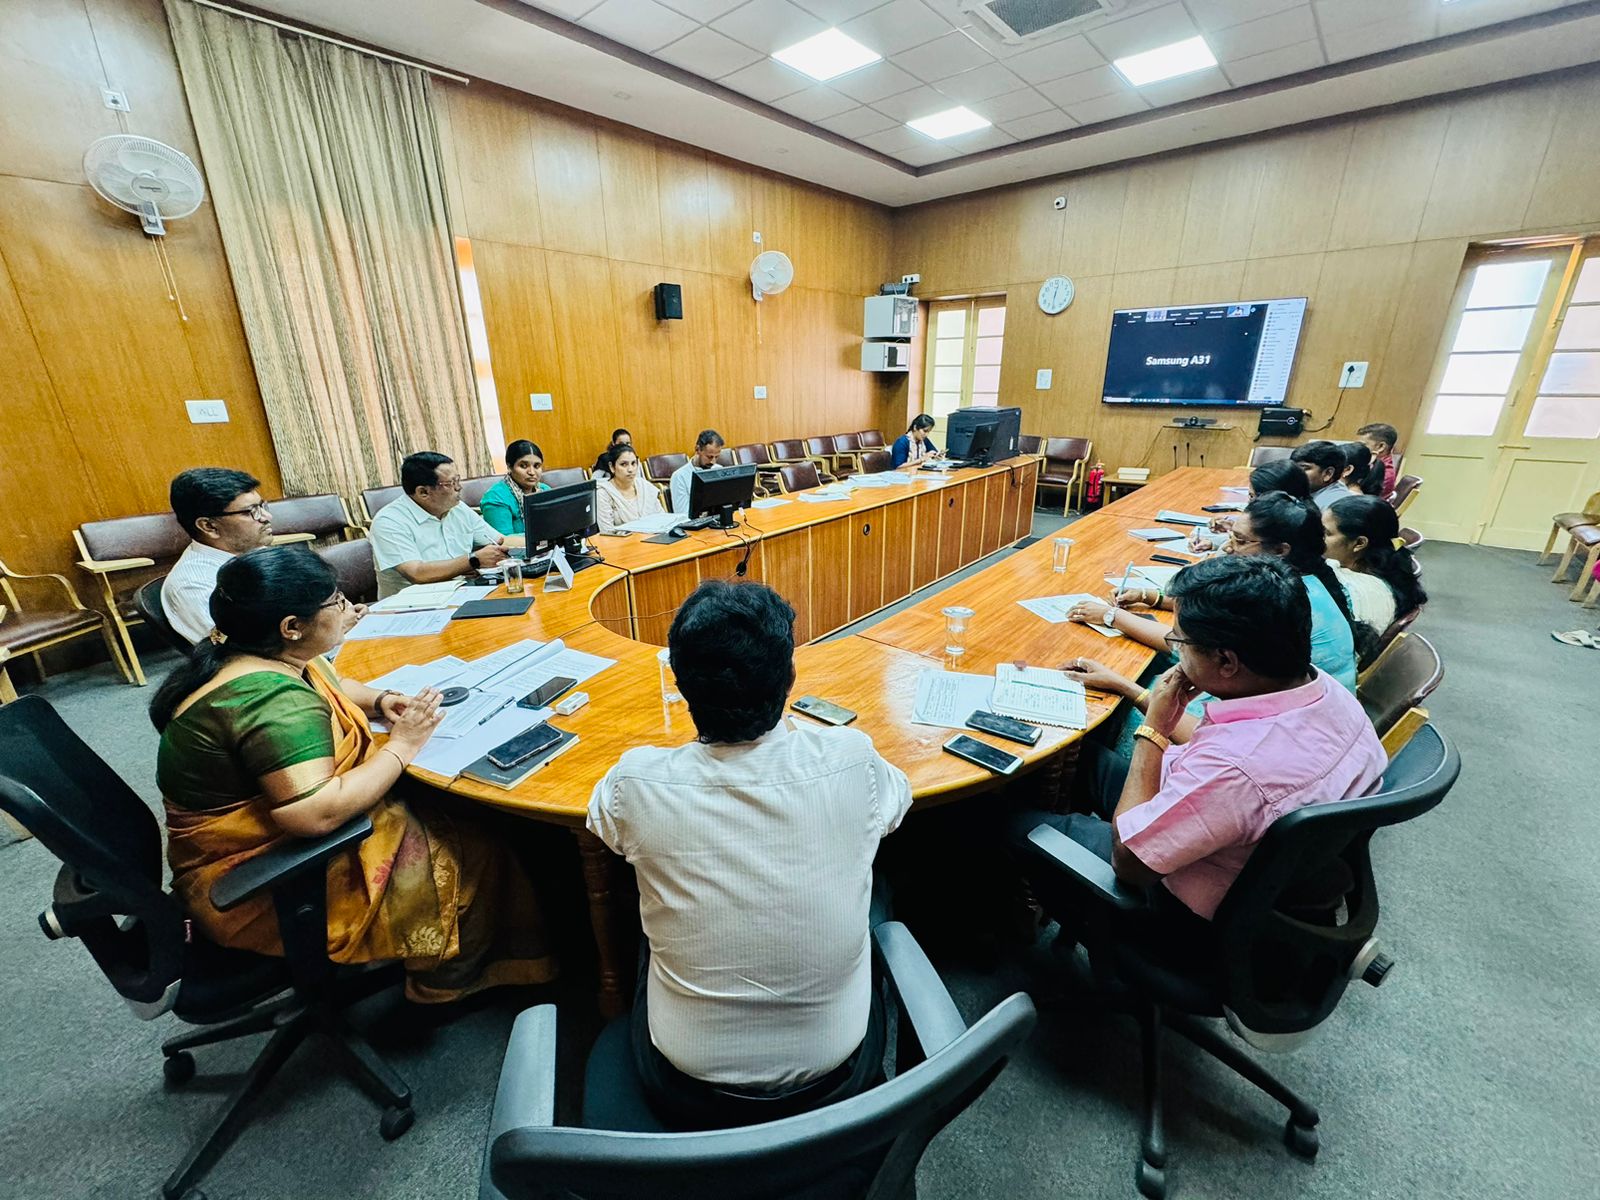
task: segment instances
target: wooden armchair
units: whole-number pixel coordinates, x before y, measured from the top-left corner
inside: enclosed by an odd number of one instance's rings
[[[823,439],[779,439],[770,444],[773,461],[780,465],[794,465],[808,462],[812,464],[822,484],[831,483],[836,478],[831,470],[831,460],[829,456],[812,453],[810,443],[819,442]],[[831,453],[831,438],[827,440],[827,448]]]
[[[81,557],[77,565],[97,581],[106,612],[116,632],[130,681],[142,687],[147,682],[131,638],[131,628],[144,623],[132,600],[137,587],[174,562],[191,542],[187,533],[170,512],[118,518],[86,523],[73,532]]]
[[[15,571],[0,563],[0,640],[0,703],[8,703],[17,696],[8,672],[8,664],[12,658],[25,654],[31,655],[42,681],[46,676],[41,651],[80,637],[97,634],[104,640],[112,661],[129,681],[134,681],[106,615],[83,604],[72,585],[64,576],[52,573],[34,574]],[[52,608],[43,605],[24,607],[15,585],[22,581],[30,592],[54,596],[57,602]],[[44,587],[46,581],[60,589]]]

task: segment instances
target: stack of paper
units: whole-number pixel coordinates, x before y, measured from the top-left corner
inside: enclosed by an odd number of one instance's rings
[[[1129,530],[1130,535],[1150,542],[1156,542],[1176,540],[1184,540],[1186,535],[1180,531],[1162,527],[1153,527],[1149,528]]]
[[[425,687],[441,688],[469,667],[466,661],[454,656],[446,656],[424,664],[410,664],[396,668],[381,676],[368,681],[368,686],[380,691],[391,690],[401,692],[408,696],[414,695]]]
[[[767,497],[754,500],[751,505],[751,509],[769,509],[784,505],[790,502],[786,498],[778,497]]]
[[[995,682],[992,677],[927,668],[919,673],[911,720],[915,723],[959,729],[966,728],[966,722],[973,712],[988,709]]]
[[[618,532],[657,534],[664,533],[685,519],[680,515],[669,513],[663,513],[644,516],[618,526]]]
[[[453,595],[460,586],[459,580],[449,580],[438,583],[424,584],[413,584],[369,606],[369,611],[380,613],[419,611],[443,608],[451,604]]]
[[[1156,519],[1176,524],[1204,527],[1209,525],[1211,519],[1206,516],[1190,514],[1179,511],[1163,509],[1158,512]]]
[[[468,728],[460,736],[443,738],[437,736],[431,737],[413,761],[414,766],[452,778],[494,748],[550,717],[551,709],[528,710],[512,704],[491,717],[486,723]]]
[[[1081,593],[1019,600],[1019,605],[1038,616],[1052,623],[1066,623],[1072,608],[1081,601],[1090,600],[1104,602],[1103,598]],[[1085,626],[1106,637],[1115,638],[1124,636],[1117,630],[1108,628],[1098,621]]]
[[[842,486],[838,484],[831,484],[822,488],[794,493],[800,501],[816,503],[844,500],[849,500],[851,495],[849,486]]]
[[[1002,663],[997,666],[991,704],[995,713],[1032,723],[1082,730],[1087,724],[1086,692],[1083,684],[1061,671],[1035,667],[1020,668],[1012,664]]]
[[[421,636],[439,634],[449,623],[453,612],[447,607],[427,611],[390,613],[369,613],[345,635],[346,640],[362,640],[387,637]]]

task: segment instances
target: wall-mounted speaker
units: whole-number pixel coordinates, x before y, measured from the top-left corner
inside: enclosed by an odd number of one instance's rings
[[[680,285],[669,283],[658,283],[653,290],[656,320],[683,319],[682,289]]]

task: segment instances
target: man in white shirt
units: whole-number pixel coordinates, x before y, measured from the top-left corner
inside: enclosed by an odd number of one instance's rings
[[[912,803],[906,775],[882,759],[860,731],[785,720],[784,708],[793,683],[793,609],[764,584],[703,582],[682,605],[669,632],[670,663],[699,735],[688,746],[629,749],[593,789],[587,827],[637,869],[642,927],[651,951],[633,1014],[634,1059],[652,1108],[665,1123],[684,1128],[711,1128],[773,1119],[842,1100],[871,1086],[881,1076],[883,1045],[882,1007],[873,984],[869,936],[872,867],[879,841],[898,826]]]
[[[209,603],[219,569],[234,556],[271,543],[272,527],[270,512],[258,491],[259,481],[243,471],[210,467],[185,470],[172,480],[168,497],[175,517],[192,539],[163,582],[160,601],[169,625],[189,642],[198,642],[213,630]]]
[[[671,506],[674,513],[686,517],[694,516],[689,511],[691,480],[694,473],[713,468],[725,444],[723,437],[714,429],[707,429],[700,432],[697,438],[695,452],[685,464],[673,472],[670,481]]]
[[[505,538],[485,522],[477,512],[461,503],[462,476],[449,457],[431,450],[412,454],[402,461],[401,485],[406,495],[382,508],[374,517],[369,533],[377,569],[379,598],[389,597],[410,584],[441,582],[502,561],[508,556]],[[510,540],[520,545],[520,536]]]

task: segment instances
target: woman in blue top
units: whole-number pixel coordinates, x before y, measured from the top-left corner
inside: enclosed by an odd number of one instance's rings
[[[539,491],[550,490],[549,485],[542,483],[543,453],[537,445],[526,439],[518,439],[507,447],[505,459],[508,470],[506,476],[487,490],[480,503],[480,514],[491,527],[505,535],[520,535],[524,533],[523,502],[527,497]]]
[[[906,465],[917,465],[925,459],[937,456],[940,451],[928,435],[935,423],[933,418],[926,414],[919,414],[911,423],[906,433],[897,438],[892,445],[891,452],[892,467],[897,469]]]

